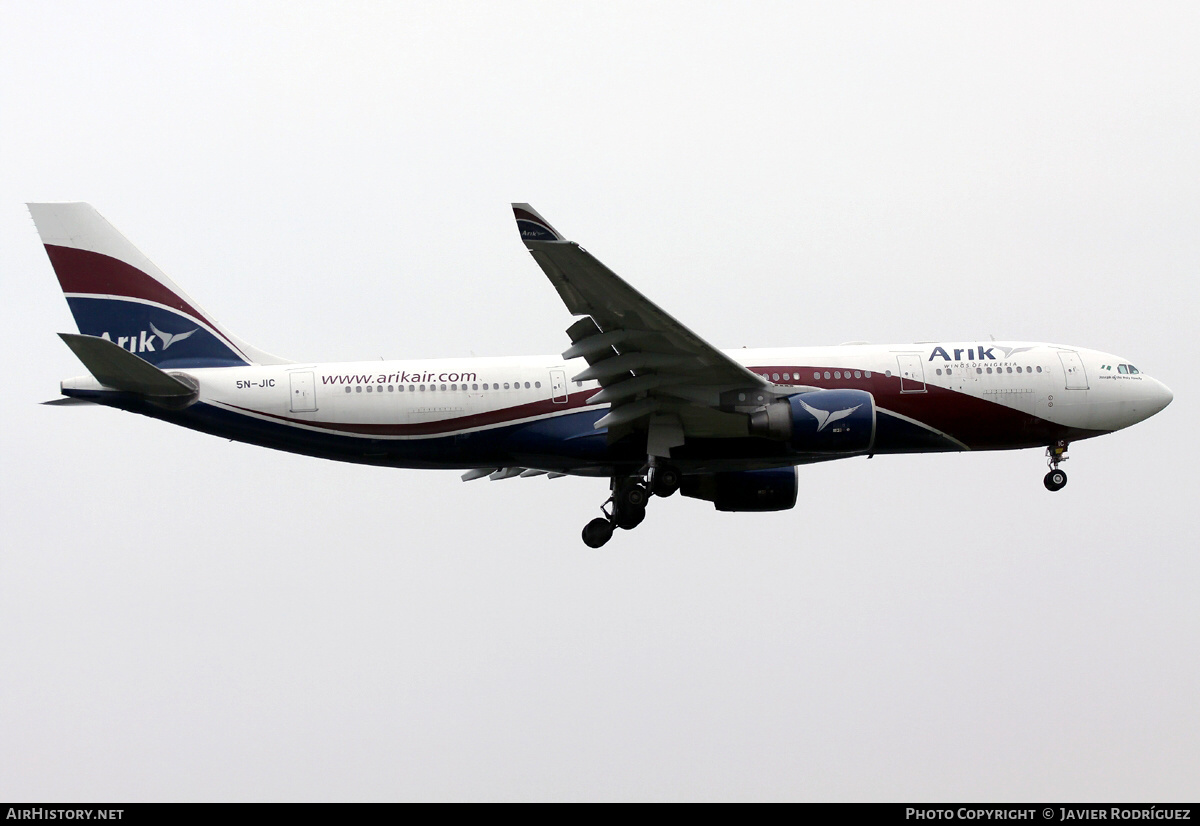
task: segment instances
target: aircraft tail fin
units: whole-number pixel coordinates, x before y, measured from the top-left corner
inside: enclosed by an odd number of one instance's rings
[[[164,368],[213,367],[288,363],[282,359],[251,347],[220,326],[91,206],[85,203],[27,204],[81,334],[103,339],[153,365]]]

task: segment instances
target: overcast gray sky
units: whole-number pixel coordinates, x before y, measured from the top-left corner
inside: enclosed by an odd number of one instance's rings
[[[32,3],[0,4],[0,318],[8,353],[0,413],[0,800],[642,799],[953,800],[1195,800],[1200,792],[1200,578],[1195,374],[1188,369],[1200,293],[1200,8],[1194,3]],[[1177,398],[1165,412],[1127,431],[1072,446],[1067,489],[1046,493],[1042,451],[858,459],[801,469],[800,504],[779,515],[724,514],[682,498],[653,502],[645,524],[593,552],[578,537],[606,494],[600,480],[460,482],[457,474],[345,466],[227,442],[114,410],[37,406],[83,368],[54,334],[75,328],[23,202],[88,200],[225,325],[257,346],[300,361],[559,353],[571,318],[518,239],[507,204],[524,200],[707,340],[724,347],[987,338],[1047,340],[1115,352],[1169,384]]]

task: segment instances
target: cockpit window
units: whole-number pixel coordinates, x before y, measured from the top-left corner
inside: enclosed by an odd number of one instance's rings
[[[1118,372],[1121,374],[1128,374],[1128,365],[1120,364],[1118,367]]]
[[[1132,365],[1128,365],[1130,374],[1137,374],[1140,372],[1139,371],[1136,367]]]

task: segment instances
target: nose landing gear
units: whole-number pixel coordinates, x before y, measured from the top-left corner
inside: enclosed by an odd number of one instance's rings
[[[1059,463],[1069,458],[1066,454],[1068,443],[1064,440],[1060,440],[1047,448],[1047,459],[1050,470],[1044,477],[1044,486],[1050,491],[1059,491],[1067,484],[1067,476],[1064,471],[1059,469]]]
[[[681,478],[678,470],[670,466],[654,465],[636,475],[613,477],[613,494],[601,509],[604,515],[590,521],[583,529],[582,538],[587,547],[599,548],[610,540],[616,528],[631,530],[639,525],[646,517],[646,508],[650,495],[669,496],[678,490]]]

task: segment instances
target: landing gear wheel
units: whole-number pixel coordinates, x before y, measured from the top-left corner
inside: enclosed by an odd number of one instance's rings
[[[652,491],[655,496],[667,498],[672,495],[680,488],[680,473],[672,467],[655,468],[653,474]]]
[[[1057,491],[1062,489],[1067,483],[1067,476],[1063,470],[1053,469],[1047,473],[1044,479],[1044,484],[1048,491]]]
[[[611,512],[605,511],[608,519],[595,519],[585,528],[583,536],[585,543],[592,547],[598,547],[608,541],[615,528],[630,530],[636,527],[646,518],[646,506],[651,494],[639,476],[623,476],[613,479],[613,494],[606,506],[611,503]]]
[[[598,517],[589,522],[582,531],[582,537],[585,544],[592,548],[600,548],[610,540],[614,531],[614,524],[607,519]]]
[[[647,509],[643,506],[638,507],[626,506],[617,510],[614,516],[616,526],[626,530],[630,530],[638,526],[645,518]]]
[[[620,490],[616,498],[618,510],[625,509],[644,509],[649,498],[649,494],[646,488],[637,484],[633,484],[625,487]]]

